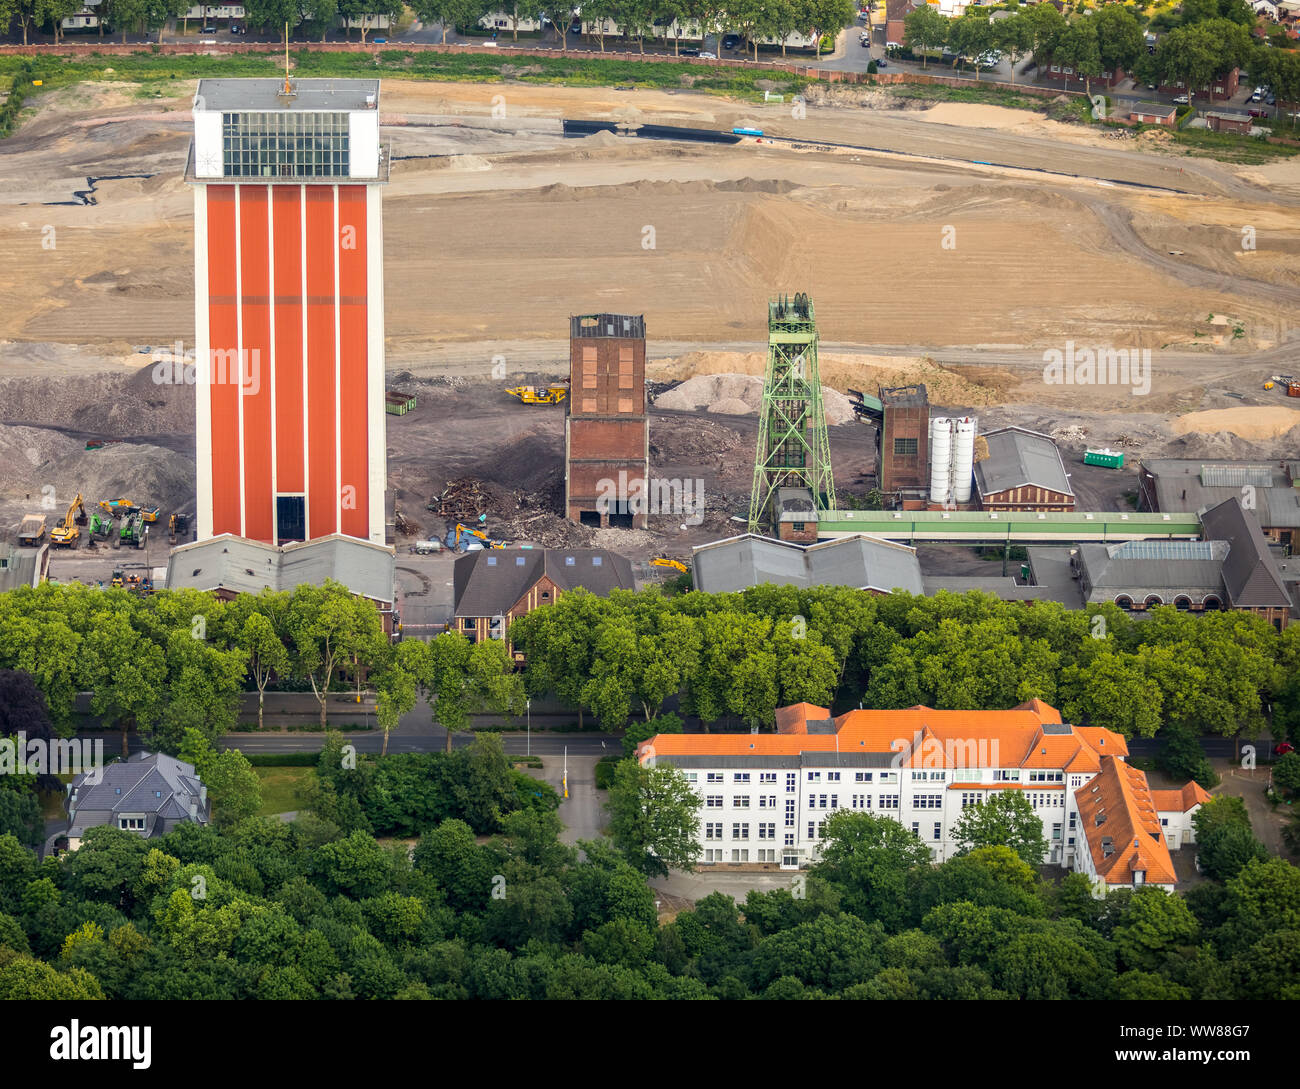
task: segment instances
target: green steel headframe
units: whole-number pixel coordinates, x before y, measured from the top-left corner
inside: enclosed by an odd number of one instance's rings
[[[772,509],[777,488],[800,485],[810,491],[818,513],[835,508],[831,458],[820,385],[817,348],[818,341],[813,304],[805,293],[779,297],[769,302],[769,345],[758,431],[754,477],[748,524],[749,532],[760,532],[760,524],[773,528],[780,515]]]

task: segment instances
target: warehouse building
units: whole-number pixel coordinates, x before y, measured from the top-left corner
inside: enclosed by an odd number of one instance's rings
[[[975,487],[981,509],[992,511],[1072,512],[1075,508],[1075,498],[1065,466],[1055,442],[1048,435],[1017,427],[1008,427],[985,433],[988,454],[974,465]]]
[[[844,586],[880,594],[901,590],[918,595],[925,591],[915,548],[861,534],[806,546],[753,534],[745,534],[694,548],[692,561],[695,589],[708,593],[734,592],[762,584],[808,588],[819,586]]]
[[[1296,543],[1293,539],[1300,528],[1300,461],[1262,462],[1203,461],[1191,459],[1152,459],[1142,461],[1138,475],[1140,511],[1193,512],[1213,507],[1231,498],[1238,498],[1254,517],[1267,541],[1290,548]]]

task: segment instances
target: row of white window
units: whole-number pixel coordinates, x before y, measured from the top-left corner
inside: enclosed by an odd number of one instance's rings
[[[849,773],[839,771],[807,771],[806,780],[811,783],[852,781],[856,783],[875,783],[890,784],[899,782],[897,772],[853,772],[851,781],[842,778]],[[747,784],[753,781],[763,784],[777,784],[778,772],[733,772],[732,784]],[[1062,771],[1025,769],[1024,781],[1031,783],[1062,783],[1065,779]],[[909,776],[912,782],[947,782],[947,771],[912,771]],[[980,782],[982,775],[982,768],[954,769],[953,782]],[[1022,769],[993,769],[993,782],[1022,782]],[[726,780],[726,772],[706,772],[705,779],[706,784],[723,784]],[[797,773],[787,772],[785,782],[787,792],[794,792],[797,787]],[[688,782],[697,784],[699,772],[689,771],[684,774]],[[1072,777],[1071,785],[1080,786],[1080,777]]]

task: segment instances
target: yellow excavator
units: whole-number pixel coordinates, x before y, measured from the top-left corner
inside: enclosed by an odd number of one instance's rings
[[[459,549],[460,541],[467,535],[478,538],[483,541],[486,547],[493,549],[502,549],[506,547],[504,541],[493,539],[482,531],[457,523],[454,530],[449,535],[449,548]]]
[[[669,567],[683,574],[687,573],[688,569],[687,565],[680,561],[665,557],[658,557],[650,561],[652,566]]]
[[[74,547],[80,536],[79,526],[84,525],[89,521],[84,505],[83,496],[79,493],[69,507],[64,519],[51,532],[51,544],[60,547]]]
[[[565,400],[568,392],[568,386],[561,384],[553,384],[547,387],[521,386],[506,388],[506,393],[517,398],[524,404],[560,404]]]

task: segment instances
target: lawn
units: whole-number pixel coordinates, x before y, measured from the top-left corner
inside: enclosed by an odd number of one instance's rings
[[[303,804],[302,793],[315,779],[315,769],[310,767],[258,767],[253,769],[261,782],[262,803],[257,815],[268,816],[301,809]]]

